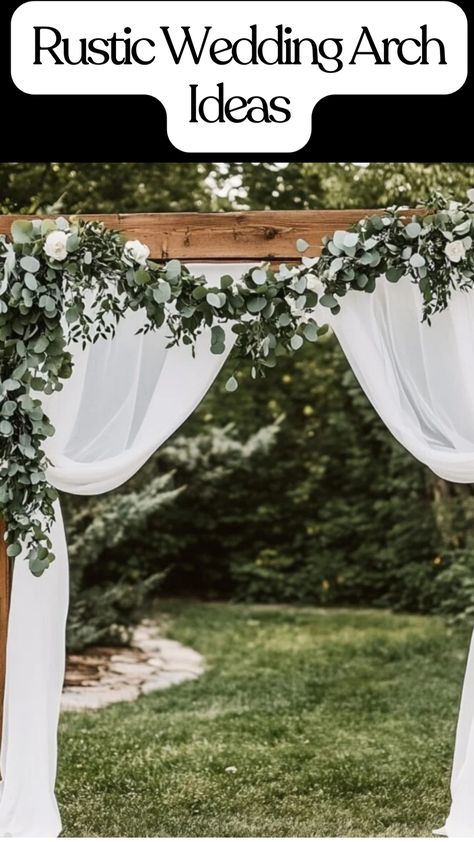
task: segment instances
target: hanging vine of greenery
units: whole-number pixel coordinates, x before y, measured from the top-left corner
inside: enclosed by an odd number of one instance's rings
[[[74,219],[15,221],[10,240],[0,237],[0,510],[5,521],[9,557],[15,558],[24,549],[32,572],[40,576],[54,559],[49,534],[57,492],[47,483],[48,460],[43,446],[54,430],[42,407],[41,395],[58,391],[72,372],[71,342],[87,343],[114,337],[116,326],[129,310],[144,311],[144,333],[166,324],[170,346],[183,342],[193,351],[197,335],[209,329],[212,354],[223,354],[227,337],[222,325],[231,321],[235,340],[236,371],[240,361],[250,361],[253,377],[263,376],[267,367],[274,367],[279,356],[298,351],[305,341],[314,342],[328,327],[319,323],[325,307],[338,314],[341,298],[351,289],[372,293],[378,280],[397,282],[406,277],[419,286],[423,304],[423,317],[428,323],[434,313],[445,308],[454,289],[466,290],[474,286],[474,190],[470,190],[465,204],[434,194],[423,212],[406,220],[394,206],[324,240],[320,258],[302,257],[300,266],[280,266],[276,272],[268,263],[255,267],[237,280],[225,274],[215,288],[174,259],[162,266],[150,259],[149,247],[137,241],[124,242],[122,236],[99,223]],[[239,386],[236,374],[225,385],[230,392]],[[298,239],[297,249],[304,253],[310,245]]]

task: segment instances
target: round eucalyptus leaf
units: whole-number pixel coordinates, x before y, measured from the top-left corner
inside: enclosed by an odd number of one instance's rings
[[[227,381],[225,385],[225,387],[226,391],[231,392],[235,392],[238,388],[238,382],[235,376],[231,376]]]
[[[163,304],[167,302],[171,299],[172,294],[170,284],[166,281],[161,281],[157,287],[153,291],[153,297],[156,303]]]
[[[209,292],[206,296],[207,303],[212,307],[219,309],[223,307],[226,302],[226,298],[225,294],[221,293],[217,293]]]
[[[296,242],[296,246],[297,250],[301,253],[306,251],[310,246],[310,245],[307,241],[302,238],[299,238]]]
[[[37,272],[40,268],[40,263],[38,259],[30,255],[26,255],[20,259],[20,265],[25,271],[29,273],[33,273]]]
[[[318,325],[314,322],[308,322],[305,326],[303,330],[304,337],[309,341],[313,342],[317,341],[318,337]]]
[[[24,281],[27,288],[31,291],[35,291],[38,287],[38,282],[35,276],[29,272],[25,272]]]
[[[408,237],[412,239],[417,238],[421,234],[422,228],[420,224],[416,222],[410,222],[405,228],[406,233]]]
[[[249,313],[254,314],[261,312],[265,308],[267,304],[267,299],[263,297],[259,296],[251,296],[247,301],[247,309]]]
[[[422,255],[418,253],[414,253],[410,258],[410,263],[413,268],[419,268],[424,266],[425,264],[425,259]]]
[[[296,351],[297,350],[299,350],[302,346],[304,341],[302,336],[298,335],[300,334],[294,334],[290,341],[291,348]]]
[[[262,285],[266,283],[267,279],[267,274],[265,270],[259,268],[252,271],[251,275],[252,279],[256,285]]]
[[[359,240],[359,235],[354,232],[349,232],[345,234],[343,242],[343,246],[345,249],[348,248],[350,249],[356,246]]]

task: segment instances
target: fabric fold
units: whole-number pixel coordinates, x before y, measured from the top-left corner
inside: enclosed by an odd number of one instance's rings
[[[209,329],[204,330],[196,342],[195,357],[188,346],[167,347],[170,332],[165,325],[154,333],[136,334],[145,321],[143,312],[130,312],[119,324],[114,338],[86,346],[71,344],[75,370],[61,392],[42,397],[43,405],[57,432],[45,444],[45,451],[52,464],[47,473],[48,479],[58,490],[85,496],[107,492],[126,482],[193,412],[219,373],[236,339],[229,325],[223,325],[226,335],[226,354],[211,354]],[[21,837],[55,837],[62,831],[54,790],[56,773],[57,730],[65,661],[65,629],[68,601],[68,555],[59,503],[51,536],[56,560],[40,579],[30,574],[27,561],[22,555],[15,560],[8,638],[5,702],[1,757],[0,834]],[[216,264],[192,266],[192,271],[206,275],[210,285],[217,285],[222,274],[239,275],[251,266]]]

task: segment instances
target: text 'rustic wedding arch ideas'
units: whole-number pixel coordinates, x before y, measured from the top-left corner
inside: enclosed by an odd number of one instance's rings
[[[429,324],[439,311],[447,310],[453,292],[474,287],[474,193],[472,189],[462,203],[435,194],[416,211],[394,207],[381,211],[254,212],[231,214],[154,214],[43,219],[0,217],[0,510],[5,525],[0,529],[0,556],[4,557],[0,591],[0,648],[4,659],[7,635],[8,569],[11,559],[22,568],[22,588],[34,599],[29,610],[40,611],[32,582],[49,589],[48,578],[56,576],[54,533],[58,520],[57,489],[80,490],[76,493],[98,493],[122,483],[180,424],[206,392],[232,346],[236,365],[225,386],[230,392],[238,388],[240,367],[249,364],[254,378],[260,377],[282,357],[298,352],[305,342],[314,342],[336,321],[340,311],[354,306],[354,293],[372,294],[383,284],[405,283],[416,291],[418,320]],[[52,399],[70,381],[80,349],[83,356],[110,345],[125,323],[131,327],[144,356],[150,352],[149,338],[158,335],[156,368],[174,348],[187,353],[179,377],[205,349],[206,361],[199,390],[141,450],[136,464],[130,459],[113,480],[108,475],[83,481],[80,457],[74,467],[74,482],[55,481],[55,430],[47,411]],[[60,828],[54,797],[54,764],[48,756],[47,789],[38,795],[36,824],[23,826],[17,814],[22,804],[34,817],[30,790],[15,765],[16,776],[1,768],[5,784],[0,803],[0,831],[20,835],[55,835]],[[22,610],[19,585],[8,625],[7,693],[21,692],[28,656],[13,676],[13,646],[24,646],[14,632]],[[15,729],[27,727],[11,713],[15,706],[6,700],[7,747],[13,752]],[[161,395],[173,401],[173,367]],[[53,683],[57,694],[61,688],[60,656]],[[195,390],[195,383],[183,376],[182,389]],[[232,261],[232,269],[220,272],[220,265]],[[136,407],[127,429],[136,427]],[[142,422],[151,429],[156,415]],[[152,356],[147,364],[153,378],[154,361]],[[80,451],[94,454],[93,444]],[[49,715],[51,735],[56,721]]]

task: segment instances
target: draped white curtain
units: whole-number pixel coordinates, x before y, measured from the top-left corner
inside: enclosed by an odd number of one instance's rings
[[[42,401],[56,429],[55,435],[47,444],[47,455],[53,464],[47,478],[58,490],[85,495],[107,492],[127,481],[149,457],[186,419],[201,401],[226,359],[226,355],[215,355],[210,352],[210,334],[208,330],[198,338],[194,360],[189,347],[183,345],[166,349],[169,333],[165,327],[155,333],[135,335],[144,322],[144,313],[131,313],[119,324],[114,341],[101,340],[83,350],[77,344],[71,346],[75,362],[73,375],[62,391]],[[40,579],[33,577],[24,558],[20,557],[15,561],[7,649],[7,672],[1,758],[2,788],[0,799],[0,834],[20,837],[57,836],[62,828],[54,793],[56,770],[56,738],[61,692],[64,675],[64,636],[68,602],[68,568],[67,549],[60,508],[58,504],[52,536],[56,560]],[[221,275],[247,269],[221,265],[193,266],[195,273],[205,272],[211,286],[216,284]],[[226,352],[231,350],[235,334],[226,326]]]
[[[352,291],[343,299],[340,314],[326,318],[331,325],[356,376],[370,401],[391,432],[406,449],[435,473],[446,480],[464,483],[474,482],[474,294],[455,292],[446,311],[433,316],[431,327],[421,322],[422,312],[421,296],[416,286],[404,278],[396,285],[380,279],[374,295]],[[451,780],[452,806],[445,826],[436,832],[451,837],[474,837],[474,647],[473,643],[467,664],[458,724]],[[323,308],[317,308],[317,317],[323,318]]]
[[[342,311],[334,318],[325,308],[316,308],[316,318],[330,322],[364,391],[391,432],[414,456],[446,480],[474,483],[474,294],[455,293],[447,311],[434,317],[431,328],[422,323],[419,291],[406,280],[394,286],[381,279],[374,294],[350,292],[342,302]],[[208,334],[199,339],[195,360],[186,346],[166,350],[166,328],[143,337],[134,334],[142,322],[141,314],[131,314],[120,324],[115,340],[90,346],[84,352],[74,347],[75,371],[62,392],[46,400],[46,409],[57,430],[47,449],[53,463],[48,478],[59,490],[86,495],[106,492],[126,481],[193,411],[215,378],[226,357],[210,354]],[[61,827],[54,794],[56,763],[56,733],[64,665],[64,628],[67,610],[67,552],[59,506],[52,536],[57,560],[41,579],[34,579],[22,558],[15,562],[7,657],[7,676],[1,762],[3,789],[0,799],[0,833],[16,836],[55,836]],[[468,663],[459,723],[452,780],[453,806],[443,832],[450,836],[474,836],[474,805],[469,796],[474,783],[474,653]],[[239,277],[248,265],[207,265],[192,268],[205,273],[212,283],[224,273]],[[227,351],[231,349],[232,335],[228,329]]]

